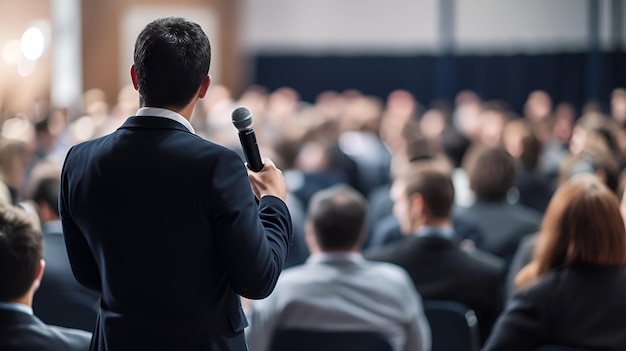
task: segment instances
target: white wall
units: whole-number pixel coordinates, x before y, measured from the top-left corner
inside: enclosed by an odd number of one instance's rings
[[[255,51],[301,51],[308,52],[331,51],[335,52],[396,50],[405,51],[424,50],[431,51],[437,48],[438,0],[256,0],[242,0],[243,41],[245,49]]]
[[[456,31],[457,47],[460,52],[485,51],[494,50],[508,52],[522,51],[527,52],[560,50],[565,49],[575,49],[584,50],[587,44],[588,38],[587,0],[473,0],[469,1],[457,0],[456,19],[457,24]]]
[[[439,0],[242,0],[242,41],[245,50],[253,52],[328,53],[379,53],[383,52],[436,53],[439,47]],[[588,0],[455,0],[455,43],[458,53],[523,53],[585,50],[588,44]],[[601,15],[600,26],[601,44],[607,44],[610,36],[610,0],[599,0]],[[623,36],[626,40],[626,29]],[[626,3],[624,9],[626,19]]]

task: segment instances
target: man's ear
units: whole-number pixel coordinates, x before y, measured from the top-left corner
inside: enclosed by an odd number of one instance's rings
[[[138,90],[138,84],[137,73],[134,65],[132,65],[130,71],[131,78],[133,86],[136,89],[134,90]]]
[[[38,210],[40,221],[43,222],[49,221],[55,219],[53,216],[53,211],[49,205],[45,201],[41,201],[36,204]]]
[[[411,209],[412,212],[421,216],[424,212],[424,208],[425,204],[424,199],[421,193],[415,193],[413,194],[412,194],[410,199]]]
[[[201,99],[205,97],[209,87],[212,79],[211,75],[207,75],[204,80],[203,80],[199,89],[198,95],[198,99],[199,97]]]
[[[35,289],[37,289],[39,287],[45,268],[45,260],[42,258],[40,261],[39,265],[36,272],[35,279],[34,278],[33,284],[35,285]]]
[[[305,223],[305,241],[310,253],[320,252],[319,246],[317,240],[315,236],[313,224],[309,219]]]

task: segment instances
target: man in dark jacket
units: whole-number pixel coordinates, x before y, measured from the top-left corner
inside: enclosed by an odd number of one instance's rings
[[[86,351],[89,347],[91,334],[85,331],[47,325],[33,315],[32,302],[34,293],[39,284],[43,274],[45,263],[43,259],[43,240],[41,232],[36,228],[32,220],[21,210],[8,207],[0,207],[0,283],[0,339],[0,350],[23,351],[37,350],[42,351]]]

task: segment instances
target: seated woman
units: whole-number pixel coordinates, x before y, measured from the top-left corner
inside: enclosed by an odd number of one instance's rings
[[[553,344],[584,348],[610,350],[626,350],[626,270],[626,231],[620,210],[619,202],[614,193],[595,176],[586,174],[573,177],[561,185],[551,200],[544,218],[532,261],[520,271],[516,278],[516,284],[520,290],[515,294],[498,320],[483,350],[533,350],[540,345]]]

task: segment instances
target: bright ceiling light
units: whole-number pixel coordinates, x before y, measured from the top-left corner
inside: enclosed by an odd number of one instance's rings
[[[23,56],[28,60],[35,61],[40,58],[43,54],[45,46],[45,41],[43,33],[41,29],[37,27],[33,26],[28,28],[23,34],[21,40],[21,51]]]

